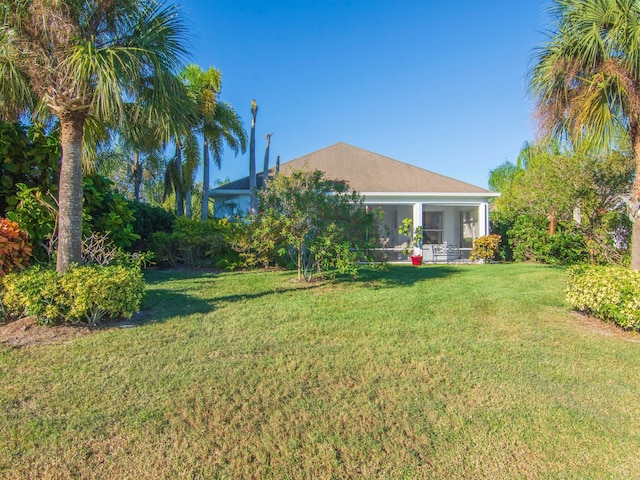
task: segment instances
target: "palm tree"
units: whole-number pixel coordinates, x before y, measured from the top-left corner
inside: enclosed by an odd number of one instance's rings
[[[537,110],[543,130],[555,138],[575,143],[584,142],[597,150],[607,150],[626,142],[630,143],[635,162],[635,178],[628,205],[633,224],[631,269],[640,270],[640,43],[640,3],[636,0],[555,0],[550,10],[556,22],[548,41],[536,53],[533,66],[529,74],[529,89],[537,103]]]
[[[181,75],[183,81],[190,96],[196,105],[197,117],[196,130],[203,135],[203,190],[201,212],[201,219],[205,220],[208,215],[210,177],[210,157],[211,155],[216,166],[220,169],[225,142],[233,150],[236,155],[240,152],[245,153],[247,144],[247,136],[241,119],[229,103],[218,101],[221,85],[222,75],[214,66],[205,71],[197,65],[191,64],[186,66]]]
[[[251,216],[255,215],[257,208],[257,194],[256,190],[257,186],[256,177],[255,142],[255,130],[256,118],[258,110],[258,106],[254,98],[252,100],[251,112],[252,116],[250,139],[250,153],[249,176],[250,202]]]
[[[265,154],[263,168],[263,186],[265,185],[267,180],[269,169],[270,146],[270,142],[272,134],[274,133],[268,133],[265,135],[266,143]]]
[[[175,155],[167,164],[164,183],[165,189],[164,196],[166,197],[169,192],[173,191],[175,195],[176,215],[191,218],[191,190],[193,183],[193,179],[199,160],[200,155],[196,135],[193,129],[196,125],[195,118],[190,125],[176,130],[173,134],[173,141],[175,145]]]
[[[58,118],[61,130],[62,160],[59,182],[59,214],[57,270],[63,273],[72,263],[81,261],[82,209],[82,149],[85,127],[90,119],[107,122],[121,116],[126,102],[136,98],[139,91],[145,90],[150,107],[144,113],[149,119],[167,113],[174,105],[173,100],[178,93],[179,85],[171,73],[179,68],[180,60],[186,54],[184,26],[175,6],[168,6],[156,0],[61,0],[53,2],[44,0],[6,0],[0,7],[1,22],[0,35],[0,107],[12,111],[49,112]],[[179,108],[167,116],[174,117],[182,114]]]

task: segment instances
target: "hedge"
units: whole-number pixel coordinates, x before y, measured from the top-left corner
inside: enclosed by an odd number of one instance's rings
[[[18,273],[9,274],[2,277],[0,295],[4,313],[11,319],[27,316],[36,316],[38,323],[52,325],[63,321],[97,323],[104,317],[111,318],[129,318],[140,309],[144,291],[144,280],[140,269],[134,266],[116,265],[103,266],[99,265],[74,266],[61,275],[52,270],[39,267],[30,268]]]
[[[567,301],[577,310],[594,316],[604,321],[612,322],[626,329],[640,331],[640,272],[621,267],[601,266],[575,266],[568,269],[569,279],[566,294]]]

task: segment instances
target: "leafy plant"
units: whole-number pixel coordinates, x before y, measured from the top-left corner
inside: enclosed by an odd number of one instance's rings
[[[640,330],[640,272],[620,267],[590,266],[575,266],[568,269],[569,279],[566,294],[567,301],[576,309],[582,312],[593,315],[602,320],[615,323],[626,329]]]
[[[43,126],[36,124],[27,127],[17,123],[8,123],[0,120],[0,176],[0,211],[4,214],[15,207],[18,201],[16,197],[20,185],[24,185],[28,188],[33,188],[45,194],[49,191],[57,196],[59,168],[61,152],[58,129],[47,135]]]
[[[0,217],[0,275],[4,273],[22,269],[27,265],[32,253],[32,248],[27,234],[25,230],[21,229],[17,223],[8,219]]]
[[[211,219],[203,221],[181,217],[177,217],[174,231],[170,233],[160,231],[153,234],[148,248],[154,253],[157,262],[173,265],[186,265],[192,267],[198,267],[211,266],[215,263],[215,259],[229,250],[227,240],[231,227],[227,219]]]
[[[2,303],[9,317],[36,316],[39,324],[53,325],[64,321],[96,323],[105,317],[114,318],[122,317],[130,318],[140,307],[144,292],[144,280],[138,266],[112,265],[92,265],[90,266],[73,266],[63,274],[59,274],[52,270],[39,267],[34,267],[19,273],[10,274],[3,277],[1,295]]]
[[[315,274],[349,273],[356,274],[360,261],[370,257],[371,249],[377,245],[380,213],[377,209],[369,209],[364,206],[362,197],[356,191],[351,191],[347,182],[326,179],[321,171],[295,171],[287,175],[279,175],[269,181],[260,193],[260,207],[251,230],[252,236],[249,252],[277,252],[279,256],[291,258],[298,272],[298,279],[311,280]]]
[[[141,237],[134,232],[133,224],[135,218],[129,201],[122,195],[113,189],[113,183],[105,177],[96,174],[85,176],[83,180],[83,211],[86,221],[85,235],[90,234],[90,230],[108,234],[110,240],[118,247],[128,247]]]
[[[488,235],[482,236],[474,240],[470,256],[470,260],[473,261],[479,260],[480,261],[487,262],[495,259],[498,254],[501,240],[501,236],[497,234],[492,234]]]
[[[131,247],[132,250],[137,251],[146,250],[149,243],[152,237],[155,232],[163,232],[170,233],[173,231],[175,223],[175,215],[161,207],[141,202],[132,202],[128,205],[131,208],[134,219],[133,224],[133,232],[140,236]]]
[[[416,249],[421,247],[423,236],[423,232],[421,227],[417,226],[413,229],[413,220],[407,217],[402,220],[402,224],[399,226],[398,231],[399,234],[404,236],[409,237],[409,241],[403,248],[403,254],[407,255],[414,252]]]

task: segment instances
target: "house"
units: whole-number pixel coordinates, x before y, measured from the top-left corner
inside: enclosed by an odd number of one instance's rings
[[[404,218],[412,217],[414,225],[423,227],[423,253],[426,262],[433,259],[433,247],[444,244],[458,246],[464,257],[468,257],[474,239],[489,233],[489,201],[498,194],[485,189],[340,142],[283,164],[280,169],[281,174],[296,170],[321,170],[327,178],[348,181],[351,187],[364,196],[365,204],[383,209],[386,228],[380,234],[391,261],[403,259],[401,251],[408,239],[397,232]],[[212,190],[210,196],[215,199],[216,216],[229,216],[249,209],[249,178],[245,177]],[[262,185],[264,172],[258,174],[257,185]]]

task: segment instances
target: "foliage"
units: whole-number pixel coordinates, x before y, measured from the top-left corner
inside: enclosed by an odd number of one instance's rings
[[[526,144],[526,162],[522,162],[516,173],[504,187],[501,197],[494,202],[491,217],[493,231],[503,236],[500,252],[501,257],[505,259],[544,261],[550,263],[572,263],[589,260],[594,263],[611,262],[624,263],[627,244],[618,238],[630,224],[625,219],[624,205],[620,196],[630,189],[633,176],[633,163],[630,156],[622,152],[611,152],[607,155],[597,156],[582,150],[562,149],[556,144]],[[553,239],[556,227],[560,236]]]
[[[28,187],[24,184],[18,184],[16,187],[16,197],[17,202],[11,211],[7,212],[7,217],[16,222],[27,231],[29,237],[34,244],[34,257],[41,261],[47,261],[51,256],[52,252],[51,248],[56,229],[57,215],[57,204],[55,198],[50,194],[45,194],[37,187]]]
[[[640,270],[640,149],[640,90],[636,87],[640,81],[638,30],[640,26],[640,3],[636,0],[609,0],[595,1],[573,0],[555,0],[551,10],[555,21],[546,43],[538,49],[530,73],[529,89],[536,101],[536,110],[544,131],[558,140],[568,140],[573,146],[582,144],[592,152],[608,152],[614,147],[631,149],[635,167],[634,183],[624,197],[636,233],[632,238],[631,268]]]
[[[226,268],[248,267],[250,268],[259,266],[265,268],[272,266],[286,266],[287,252],[280,248],[284,243],[284,238],[281,233],[281,229],[276,228],[275,218],[270,222],[265,222],[259,217],[253,218],[249,217],[243,218],[238,218],[232,223],[229,240],[232,249],[238,254],[237,262],[226,265]]]
[[[88,133],[117,123],[128,106],[135,105],[137,115],[160,118],[159,124],[173,125],[188,116],[186,96],[173,74],[186,54],[184,24],[175,6],[152,0],[94,2],[88,1],[25,2],[21,0],[9,0],[0,7],[2,26],[0,30],[0,93],[2,114],[14,118],[25,113],[42,116],[56,116],[60,122],[62,145],[62,157],[59,181],[59,227],[57,247],[56,269],[62,273],[72,264],[81,260],[82,216],[82,163],[94,149],[88,147],[97,140]]]
[[[173,231],[176,219],[174,214],[161,207],[141,202],[133,202],[129,204],[134,218],[133,225],[133,232],[140,237],[130,248],[135,251],[140,251],[145,250],[155,232],[164,232],[169,233]]]
[[[130,203],[124,196],[113,189],[113,182],[103,176],[95,174],[84,177],[83,184],[83,212],[86,216],[85,220],[87,225],[85,234],[92,231],[108,233],[109,239],[117,246],[127,247],[140,237],[133,230],[133,223],[135,219]]]
[[[220,169],[225,143],[236,154],[246,152],[247,142],[247,135],[240,117],[229,103],[219,101],[218,97],[221,90],[222,75],[218,69],[211,67],[205,71],[199,66],[194,64],[188,64],[181,73],[180,77],[185,86],[187,93],[196,106],[196,120],[194,129],[203,136],[203,154],[202,185],[203,195],[200,203],[201,219],[205,220],[208,216],[210,178],[210,154],[216,166]],[[192,175],[188,171],[185,175],[191,179]]]
[[[268,181],[265,188],[260,191],[260,210],[254,220],[255,225],[250,228],[252,236],[248,243],[250,248],[242,255],[256,255],[263,263],[276,252],[281,256],[289,256],[297,268],[299,280],[310,281],[316,273],[328,274],[341,273],[355,274],[362,260],[370,257],[370,250],[378,244],[378,225],[381,218],[379,210],[366,208],[361,197],[356,191],[350,191],[348,182],[325,179],[321,171],[295,171],[287,175],[279,175]]]
[[[0,120],[0,214],[4,214],[10,209],[16,205],[19,186],[23,185],[45,194],[50,191],[53,195],[57,194],[57,182],[61,152],[59,140],[59,129],[47,135],[42,125],[34,124],[27,127],[18,123],[8,123]]]
[[[8,219],[0,217],[0,275],[17,270],[22,270],[28,263],[32,253],[32,247],[26,231],[20,228],[17,223]]]
[[[423,238],[423,232],[421,227],[417,226],[413,229],[413,220],[410,218],[404,218],[401,225],[399,226],[398,231],[399,234],[404,236],[409,237],[409,241],[403,249],[403,254],[407,255],[413,252],[415,248],[421,247],[421,243]]]
[[[583,236],[576,232],[571,224],[559,223],[557,232],[552,236],[547,230],[548,220],[542,217],[528,216],[518,216],[507,233],[514,260],[519,261],[536,261],[551,264],[572,264],[586,262],[590,256]]]
[[[112,265],[89,265],[87,266],[74,266],[62,274],[40,267],[34,267],[19,273],[5,275],[2,279],[2,303],[9,317],[36,316],[39,324],[52,325],[66,321],[96,323],[105,317],[112,318],[124,317],[129,318],[139,310],[144,293],[144,280],[138,266]]]
[[[497,234],[490,234],[477,238],[474,240],[470,256],[471,261],[479,260],[482,261],[487,262],[495,259],[499,252],[499,248],[501,240],[501,236]]]
[[[640,330],[640,272],[634,271],[619,267],[589,266],[577,266],[569,269],[569,279],[566,292],[567,300],[575,309],[588,314],[593,315],[602,320],[615,323],[626,329]]]
[[[127,247],[140,237],[133,230],[134,217],[130,202],[125,199],[122,195],[113,190],[113,183],[105,177],[95,174],[84,177],[83,226],[83,237],[89,237],[94,232],[108,234],[109,240],[119,247]],[[45,195],[36,187],[29,188],[25,185],[21,184],[16,186],[17,192],[16,196],[17,202],[12,211],[7,213],[7,217],[15,221],[25,229],[37,247],[35,253],[37,258],[43,261],[48,260],[52,253],[52,246],[55,242],[55,236],[58,212],[57,204],[54,197]]]
[[[123,134],[124,123],[118,134],[118,142],[100,151],[96,158],[95,172],[112,180],[116,189],[128,199],[138,202],[142,201],[160,203],[163,185],[164,173],[168,161],[163,154],[162,143],[157,139],[158,131],[140,131],[141,118],[128,119],[127,135],[135,135],[131,130],[135,130],[136,135],[145,135],[144,141],[127,137],[126,140]],[[131,125],[135,123],[135,128]]]
[[[227,238],[231,228],[227,219],[211,219],[203,221],[181,217],[177,217],[173,233],[160,231],[152,234],[149,248],[154,254],[155,259],[159,264],[184,265],[192,267],[210,267],[214,265],[217,258],[226,253],[228,249]]]

